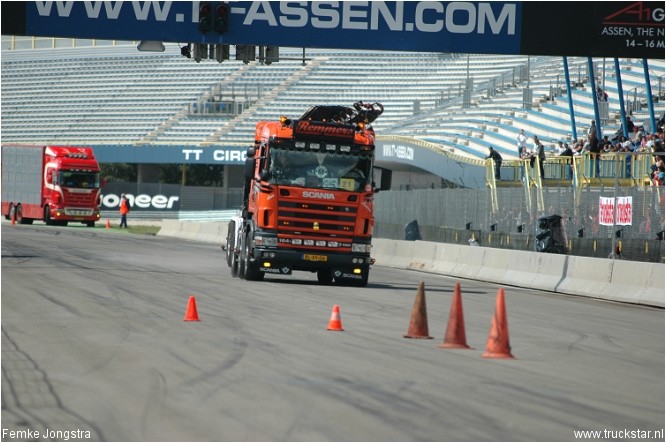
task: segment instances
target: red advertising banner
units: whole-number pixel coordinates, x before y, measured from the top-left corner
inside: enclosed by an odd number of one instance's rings
[[[625,225],[632,225],[633,213],[633,199],[630,195],[623,197],[612,198],[608,197],[599,197],[599,224],[604,226]]]
[[[617,197],[616,212],[616,225],[632,225],[633,204],[631,195],[624,197]]]
[[[613,226],[614,222],[614,213],[615,211],[614,198],[604,197],[599,197],[599,225],[609,226]]]

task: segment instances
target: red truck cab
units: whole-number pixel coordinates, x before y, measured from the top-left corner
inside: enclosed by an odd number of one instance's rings
[[[81,222],[92,228],[100,218],[100,199],[101,185],[100,168],[91,147],[7,145],[2,145],[2,212],[5,217],[21,224],[30,224],[35,220],[42,220],[49,225],[65,225],[69,222]]]

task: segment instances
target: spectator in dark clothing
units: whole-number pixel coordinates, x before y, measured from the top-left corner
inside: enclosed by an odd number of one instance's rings
[[[597,137],[596,132],[590,134],[588,137],[589,150],[591,158],[594,162],[594,177],[599,177],[600,173],[600,158],[601,146]]]
[[[539,157],[539,169],[540,177],[544,179],[544,163],[546,158],[545,155],[545,148],[536,135],[533,139],[535,147],[534,151],[530,160],[530,167],[534,168],[535,157]]]
[[[628,133],[632,133],[635,132],[635,126],[630,116],[627,116],[626,119],[626,125],[627,131]]]
[[[487,159],[491,159],[494,161],[495,171],[495,177],[496,181],[501,179],[500,174],[500,170],[502,162],[502,157],[500,153],[498,151],[494,150],[492,146],[490,146],[489,149],[489,155],[485,158]]]

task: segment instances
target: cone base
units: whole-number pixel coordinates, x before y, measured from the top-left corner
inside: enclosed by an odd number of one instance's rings
[[[332,331],[344,331],[344,329],[340,328],[333,328],[329,327],[328,329],[327,327],[327,330]]]
[[[185,318],[184,321],[199,321],[201,320],[197,318],[195,319],[191,319]]]
[[[483,358],[504,359],[515,359],[515,357],[509,353],[502,353],[484,352],[481,357]]]
[[[445,349],[475,349],[465,344],[448,343],[444,343],[438,346],[439,347]]]
[[[402,337],[412,339],[433,339],[433,337],[427,336],[413,336],[405,335]]]

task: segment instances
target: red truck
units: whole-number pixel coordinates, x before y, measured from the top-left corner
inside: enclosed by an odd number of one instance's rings
[[[30,224],[35,220],[42,220],[48,225],[66,225],[70,222],[81,222],[92,228],[100,218],[100,195],[101,187],[100,168],[91,147],[9,145],[2,145],[2,169],[1,210],[4,217],[20,224]]]
[[[378,169],[374,167],[375,151],[375,135],[371,124],[383,111],[382,104],[357,102],[352,107],[338,106],[314,106],[296,121],[282,116],[279,121],[260,121],[256,126],[254,145],[248,149],[246,164],[246,191],[241,215],[230,221],[225,248],[227,261],[233,275],[250,280],[261,280],[267,274],[291,274],[293,270],[316,272],[318,281],[323,284],[340,283],[361,286],[367,286],[371,262],[371,242],[374,225],[374,195],[377,190],[390,188],[390,171],[381,171],[381,184],[376,184]]]

